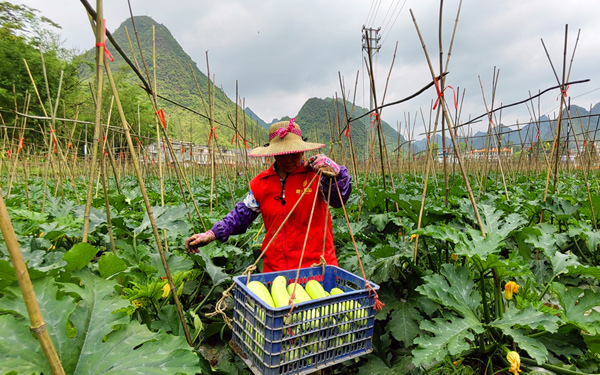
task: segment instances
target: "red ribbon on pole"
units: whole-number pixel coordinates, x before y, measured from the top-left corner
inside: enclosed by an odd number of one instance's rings
[[[24,137],[20,137],[22,138],[19,138],[19,144],[17,152],[18,155],[20,152],[24,146]]]
[[[351,124],[352,123],[348,122],[347,128],[344,134],[347,138],[349,138],[351,134]]]
[[[434,111],[436,109],[439,102],[440,98],[444,96],[444,91],[449,88],[453,91],[454,103],[455,109],[457,109],[457,104],[456,93],[452,86],[447,86],[442,90],[441,90],[438,77],[435,78],[435,83],[436,91],[438,96],[435,103],[433,107]]]
[[[107,20],[103,19],[103,42],[96,43],[96,47],[103,47],[104,51],[106,57],[109,61],[114,62],[114,58],[110,52],[108,50],[106,46],[106,21]]]
[[[372,112],[374,113],[371,113],[369,117],[371,117],[375,116],[375,119],[371,121],[371,124],[372,128],[373,128],[375,124],[379,119],[380,121],[380,117],[378,113],[376,112]]]
[[[123,151],[121,151],[120,154],[123,160],[125,159]]]
[[[103,19],[103,42],[96,43],[96,47],[103,47],[104,51],[106,57],[109,61],[114,62],[114,58],[113,56],[108,50],[106,46],[106,21],[107,20]]]
[[[166,132],[166,124],[164,112],[162,108],[156,112]]]
[[[215,142],[217,139],[216,131],[217,127],[216,125],[214,128],[211,128],[208,141],[208,146],[210,146],[211,140],[214,136]]]
[[[243,139],[240,135],[240,134],[236,132],[232,137],[231,142],[232,146],[233,145],[234,141],[236,138],[243,141]]]
[[[571,85],[567,85],[565,89],[560,91],[562,93],[558,95],[557,100],[559,99],[561,94],[562,94],[566,99],[567,95],[567,92],[570,86]]]
[[[55,130],[53,129],[50,131],[52,139],[52,143],[54,147],[54,152],[56,155],[57,151],[56,141],[55,134],[54,136]]]
[[[8,159],[10,159],[12,152],[11,150],[7,150],[6,153]]]

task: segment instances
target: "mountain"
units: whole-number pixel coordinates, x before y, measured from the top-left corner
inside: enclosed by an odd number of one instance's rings
[[[207,118],[209,113],[209,89],[208,78],[181,46],[166,27],[147,16],[135,16],[134,20],[143,53],[143,60],[138,48],[131,19],[126,19],[112,35],[130,60],[137,64],[144,79],[151,84],[156,73],[156,90],[158,94],[171,100],[157,99],[158,107],[164,110],[169,135],[175,139],[190,140],[195,143],[206,144],[210,133],[210,124]],[[227,97],[221,89],[211,85],[211,94],[214,98],[214,117],[217,124],[217,141],[220,147],[232,147],[229,141],[234,136],[235,112],[235,103]],[[121,80],[131,85],[141,85],[140,79],[115,50],[109,42],[107,46],[116,59],[110,66],[115,76],[124,75]],[[248,138],[253,138],[262,133],[264,139],[266,132],[247,115],[245,121]],[[95,76],[93,70],[83,66],[80,75],[82,79],[91,79]],[[153,27],[154,29],[154,43],[156,47],[156,72],[153,69]],[[85,53],[87,61],[93,61],[95,51],[91,50]],[[237,122],[241,133],[243,111],[238,111],[240,117]],[[148,101],[147,97],[140,88],[140,100]],[[169,101],[178,103],[198,113],[192,112],[174,104]],[[132,54],[127,34],[129,34],[135,53]],[[106,97],[111,97],[109,92]]]
[[[247,106],[244,110],[246,114],[250,119],[254,121],[261,127],[267,130],[268,130],[271,124],[268,124],[257,115],[248,107]]]
[[[341,141],[347,146],[348,139],[343,133],[346,125],[344,113],[344,107],[342,99],[324,98],[326,99],[310,98],[302,107],[296,116],[296,120],[302,127],[303,136],[307,137],[309,141],[313,141],[329,144],[325,150],[328,150],[332,142],[338,142],[341,134]],[[371,120],[374,117],[366,116],[354,121],[352,121],[350,131],[355,152],[359,159],[365,159],[366,146],[368,142],[368,130],[371,129]],[[384,136],[384,140],[388,150],[393,151],[398,147],[398,143],[403,144],[404,138],[398,135],[397,131],[384,121],[382,121],[382,127]],[[358,118],[368,112],[368,110],[359,106],[355,106],[353,112],[353,118]],[[377,151],[379,146],[376,132],[374,147]],[[351,103],[347,102],[346,105],[349,110],[352,106]]]
[[[158,94],[206,116],[208,115],[208,78],[178,43],[167,28],[147,16],[135,16],[134,20],[143,53],[144,61],[138,49],[134,47],[135,55],[131,53],[127,33],[134,46],[138,45],[131,19],[125,20],[112,35],[131,61],[137,62],[142,75],[146,81],[151,82],[154,76],[153,63],[153,27],[156,50],[156,85]],[[338,142],[346,124],[343,115],[344,109],[342,100],[330,98],[309,98],[297,114],[289,114],[268,123],[262,119],[249,108],[240,113],[238,123],[242,124],[241,115],[245,116],[246,129],[251,146],[263,144],[267,137],[267,130],[272,123],[294,117],[302,127],[303,135],[311,140],[328,144],[327,150],[333,142]],[[158,107],[164,110],[170,136],[176,139],[191,140],[195,143],[206,144],[210,133],[209,121],[204,117],[181,108],[159,97],[157,101]],[[215,119],[221,124],[217,126],[219,147],[232,147],[229,141],[234,135],[233,125],[235,114],[235,105],[219,87],[212,93],[215,99],[214,103]],[[366,116],[351,123],[351,135],[356,154],[360,159],[364,159],[372,117]],[[119,54],[109,45],[116,59],[111,65],[111,69],[125,84],[141,86],[140,79]],[[389,150],[395,150],[405,139],[386,123],[382,121],[384,138]],[[82,79],[94,80],[94,70],[85,66],[81,68]],[[355,106],[352,118],[357,118],[367,113],[367,109]],[[90,50],[85,55],[89,67],[94,58],[95,50]],[[148,130],[155,129],[153,114],[150,111]],[[147,96],[138,88],[139,99],[148,102]],[[379,146],[376,134],[374,146],[377,151]],[[342,134],[341,141],[347,144],[348,138]],[[107,91],[106,98],[110,97],[111,93]],[[347,107],[351,109],[351,103],[346,103]]]
[[[568,148],[573,149],[582,145],[585,139],[596,139],[596,135],[600,130],[600,103],[596,103],[589,111],[576,105],[570,105],[568,109],[563,110],[561,125],[561,142],[568,140]],[[498,125],[493,134],[501,135],[501,143],[503,147],[514,147],[516,152],[523,147],[527,148],[539,141],[553,141],[558,118],[553,119],[543,114],[537,121],[532,121],[526,124],[509,126]],[[497,147],[491,138],[487,139],[489,130],[469,135],[467,140],[469,149],[480,149],[488,147]],[[415,142],[412,146],[415,154],[426,149],[426,138]],[[435,138],[438,148],[442,148],[442,136],[438,133]],[[446,148],[452,148],[451,138],[446,136]],[[465,138],[460,135],[459,144],[464,144]],[[485,142],[492,142],[491,144]]]

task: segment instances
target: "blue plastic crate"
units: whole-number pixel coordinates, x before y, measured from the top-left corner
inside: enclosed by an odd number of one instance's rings
[[[365,282],[363,278],[335,266],[326,266],[324,275],[322,267],[305,268],[300,270],[298,283],[304,287],[311,278],[321,282],[326,292],[337,286],[346,293],[296,304],[291,315],[290,306],[275,308],[268,306],[246,287],[247,282],[255,280],[262,282],[270,290],[271,283],[277,276],[282,275],[288,280],[288,284],[295,281],[297,270],[292,270],[250,275],[249,281],[247,276],[234,276],[235,286],[233,324],[233,341],[241,350],[240,356],[255,374],[300,374],[309,373],[371,352],[374,320],[374,294],[365,289]],[[379,286],[370,282],[372,289],[378,290]]]

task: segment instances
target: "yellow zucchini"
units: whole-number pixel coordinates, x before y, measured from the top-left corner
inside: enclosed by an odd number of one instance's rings
[[[294,283],[292,283],[287,286],[287,290],[290,296],[294,290],[294,285],[296,289],[294,302],[299,303],[309,301],[311,300],[311,298],[306,292],[302,285]]]
[[[314,280],[309,280],[306,284],[305,290],[312,299],[324,298],[326,296],[324,290],[322,286],[318,281]]]
[[[264,302],[271,307],[275,307],[275,306],[274,302],[267,288],[264,284],[260,282],[255,280],[256,281],[252,281],[247,284],[248,289],[254,293],[255,294]]]
[[[290,296],[286,288],[287,280],[284,276],[280,275],[275,278],[272,283],[271,288],[271,294],[275,307],[279,308],[280,307],[288,306],[289,302]]]

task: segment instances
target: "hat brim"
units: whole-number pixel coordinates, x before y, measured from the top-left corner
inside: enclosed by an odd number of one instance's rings
[[[315,143],[300,141],[301,142],[296,141],[292,146],[283,142],[273,143],[268,146],[255,148],[250,151],[249,155],[253,157],[260,157],[275,156],[302,152],[314,150],[322,148],[326,146],[325,144]]]

